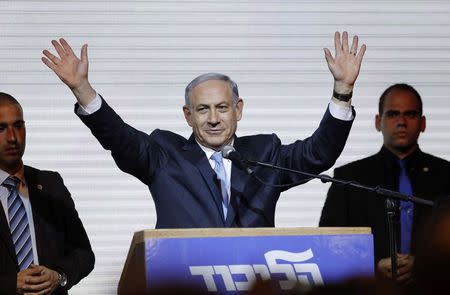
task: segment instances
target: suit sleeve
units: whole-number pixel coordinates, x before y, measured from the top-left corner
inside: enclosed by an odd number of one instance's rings
[[[353,121],[346,121],[337,119],[332,116],[327,107],[327,109],[317,129],[310,137],[303,140],[299,140],[291,144],[282,147],[281,160],[281,165],[293,169],[316,174],[326,170],[332,167],[341,153],[344,147],[350,131]],[[287,173],[283,183],[289,183],[297,181],[304,177],[295,176]]]
[[[70,193],[65,186],[61,177],[57,172],[56,174],[56,182],[60,188],[59,188],[64,196],[61,210],[63,211],[65,233],[64,252],[64,256],[53,264],[54,270],[65,273],[67,277],[67,284],[65,288],[69,289],[92,271],[94,267],[95,259],[87,234],[79,217],[72,199]]]
[[[329,189],[325,203],[323,207],[319,223],[319,227],[330,227],[349,226],[348,214],[349,212],[348,201],[349,203],[347,189],[341,185],[332,184]],[[342,179],[342,173],[340,169],[335,169],[334,177]]]
[[[154,174],[164,161],[163,153],[159,146],[152,138],[152,136],[136,129],[125,123],[115,111],[102,98],[102,103],[101,108],[92,114],[88,115],[81,115],[77,113],[78,104],[75,105],[75,112],[86,126],[90,129],[92,133],[100,143],[104,149],[110,150],[113,157],[117,165],[121,170],[138,178],[144,183],[148,185]]]
[[[9,274],[4,274],[0,275],[0,294],[12,294],[12,295],[16,294],[17,284],[17,274],[15,271]]]

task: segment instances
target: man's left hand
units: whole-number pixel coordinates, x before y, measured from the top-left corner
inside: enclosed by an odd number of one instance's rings
[[[340,94],[348,94],[353,90],[353,86],[359,74],[360,69],[363,57],[366,50],[366,45],[362,45],[358,52],[358,36],[354,35],[351,47],[349,49],[348,37],[348,33],[344,31],[342,34],[342,40],[340,33],[336,32],[334,37],[335,47],[335,57],[333,57],[329,49],[324,47],[326,61],[331,72],[334,78],[334,90]]]
[[[26,284],[26,289],[24,289],[24,294],[42,295],[46,294],[50,294],[58,287],[59,281],[59,276],[57,272],[48,268],[44,266],[38,265],[31,265],[30,268],[39,269],[39,275],[32,276],[32,277],[27,279]]]

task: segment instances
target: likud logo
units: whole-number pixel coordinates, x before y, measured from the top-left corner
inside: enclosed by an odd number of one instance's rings
[[[227,291],[243,291],[250,290],[256,280],[258,275],[262,280],[277,279],[281,290],[290,290],[299,282],[305,285],[318,285],[323,284],[322,276],[319,269],[318,265],[314,263],[306,263],[314,256],[312,250],[309,249],[303,252],[296,253],[280,250],[267,251],[264,255],[267,264],[257,264],[217,265],[189,266],[191,275],[196,276],[202,276],[204,282],[208,291],[214,292],[218,290],[215,279],[221,279]],[[233,274],[240,279],[233,279]]]

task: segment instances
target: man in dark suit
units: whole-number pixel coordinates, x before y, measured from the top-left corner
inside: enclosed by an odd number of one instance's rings
[[[379,103],[379,112],[375,119],[375,125],[377,130],[382,132],[384,141],[383,148],[376,154],[335,169],[335,178],[356,181],[362,184],[370,186],[379,186],[429,200],[435,200],[450,193],[450,183],[448,179],[450,172],[450,162],[423,152],[419,149],[418,140],[420,133],[425,131],[426,120],[422,113],[422,101],[420,95],[412,86],[405,84],[395,84],[386,89],[381,96]],[[333,184],[329,190],[319,224],[321,226],[354,226],[371,227],[374,237],[374,244],[377,274],[383,277],[391,277],[391,264],[389,248],[389,236],[387,219],[385,209],[385,199],[372,193],[358,189]],[[427,206],[414,204],[410,202],[401,202],[398,216],[400,225],[398,228],[397,239],[399,247],[397,281],[406,282],[411,279],[411,273],[417,241],[417,232],[431,211]]]
[[[0,294],[66,294],[70,288],[91,272],[94,266],[94,256],[88,239],[69,192],[65,186],[61,177],[57,172],[43,171],[23,165],[22,158],[25,147],[25,125],[22,108],[15,98],[8,94],[0,92],[0,196],[2,208],[0,212]]]
[[[232,145],[244,157],[300,170],[318,173],[332,166],[344,147],[353,119],[353,113],[350,100],[354,83],[358,75],[365,49],[364,44],[358,53],[358,37],[353,38],[352,47],[348,46],[348,35],[345,31],[342,36],[337,31],[335,37],[336,57],[332,56],[329,50],[325,48],[325,56],[335,80],[333,98],[319,127],[310,138],[283,146],[276,134],[236,137],[237,122],[241,119],[244,102],[239,96],[237,85],[227,76],[215,73],[204,74],[193,80],[186,88],[183,111],[188,125],[192,127],[193,135],[187,139],[171,132],[157,129],[148,135],[133,128],[125,123],[94,90],[87,79],[88,72],[87,45],[82,47],[80,60],[76,57],[68,43],[63,39],[51,41],[59,56],[44,50],[43,62],[56,73],[63,82],[70,87],[77,99],[75,111],[89,128],[105,149],[111,150],[113,157],[120,169],[135,176],[148,186],[154,199],[157,213],[157,228],[226,227],[273,227],[276,202],[281,192],[305,178],[294,175],[256,168],[254,173],[264,180],[269,185],[263,185],[228,161],[221,158],[220,151],[225,145]]]

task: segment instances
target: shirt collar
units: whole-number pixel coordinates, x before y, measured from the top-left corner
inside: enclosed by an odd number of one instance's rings
[[[14,174],[11,176],[13,176],[17,177],[20,181],[20,186],[26,186],[26,183],[24,175],[24,166],[22,165],[20,169]],[[4,170],[0,169],[0,183],[2,183],[11,175],[5,172]]]
[[[211,157],[216,151],[210,148],[204,146],[197,141],[197,138],[196,141],[199,146],[204,152],[207,157],[207,159],[211,159]],[[229,145],[233,146],[234,144],[234,137]]]
[[[421,153],[422,153],[418,145],[417,148],[409,155],[403,159],[402,160],[405,165],[405,167],[410,168],[408,167],[413,167],[417,162]],[[400,160],[396,155],[389,150],[383,145],[382,149],[380,151],[384,158],[386,158],[389,162],[394,163],[395,163],[396,166]]]

